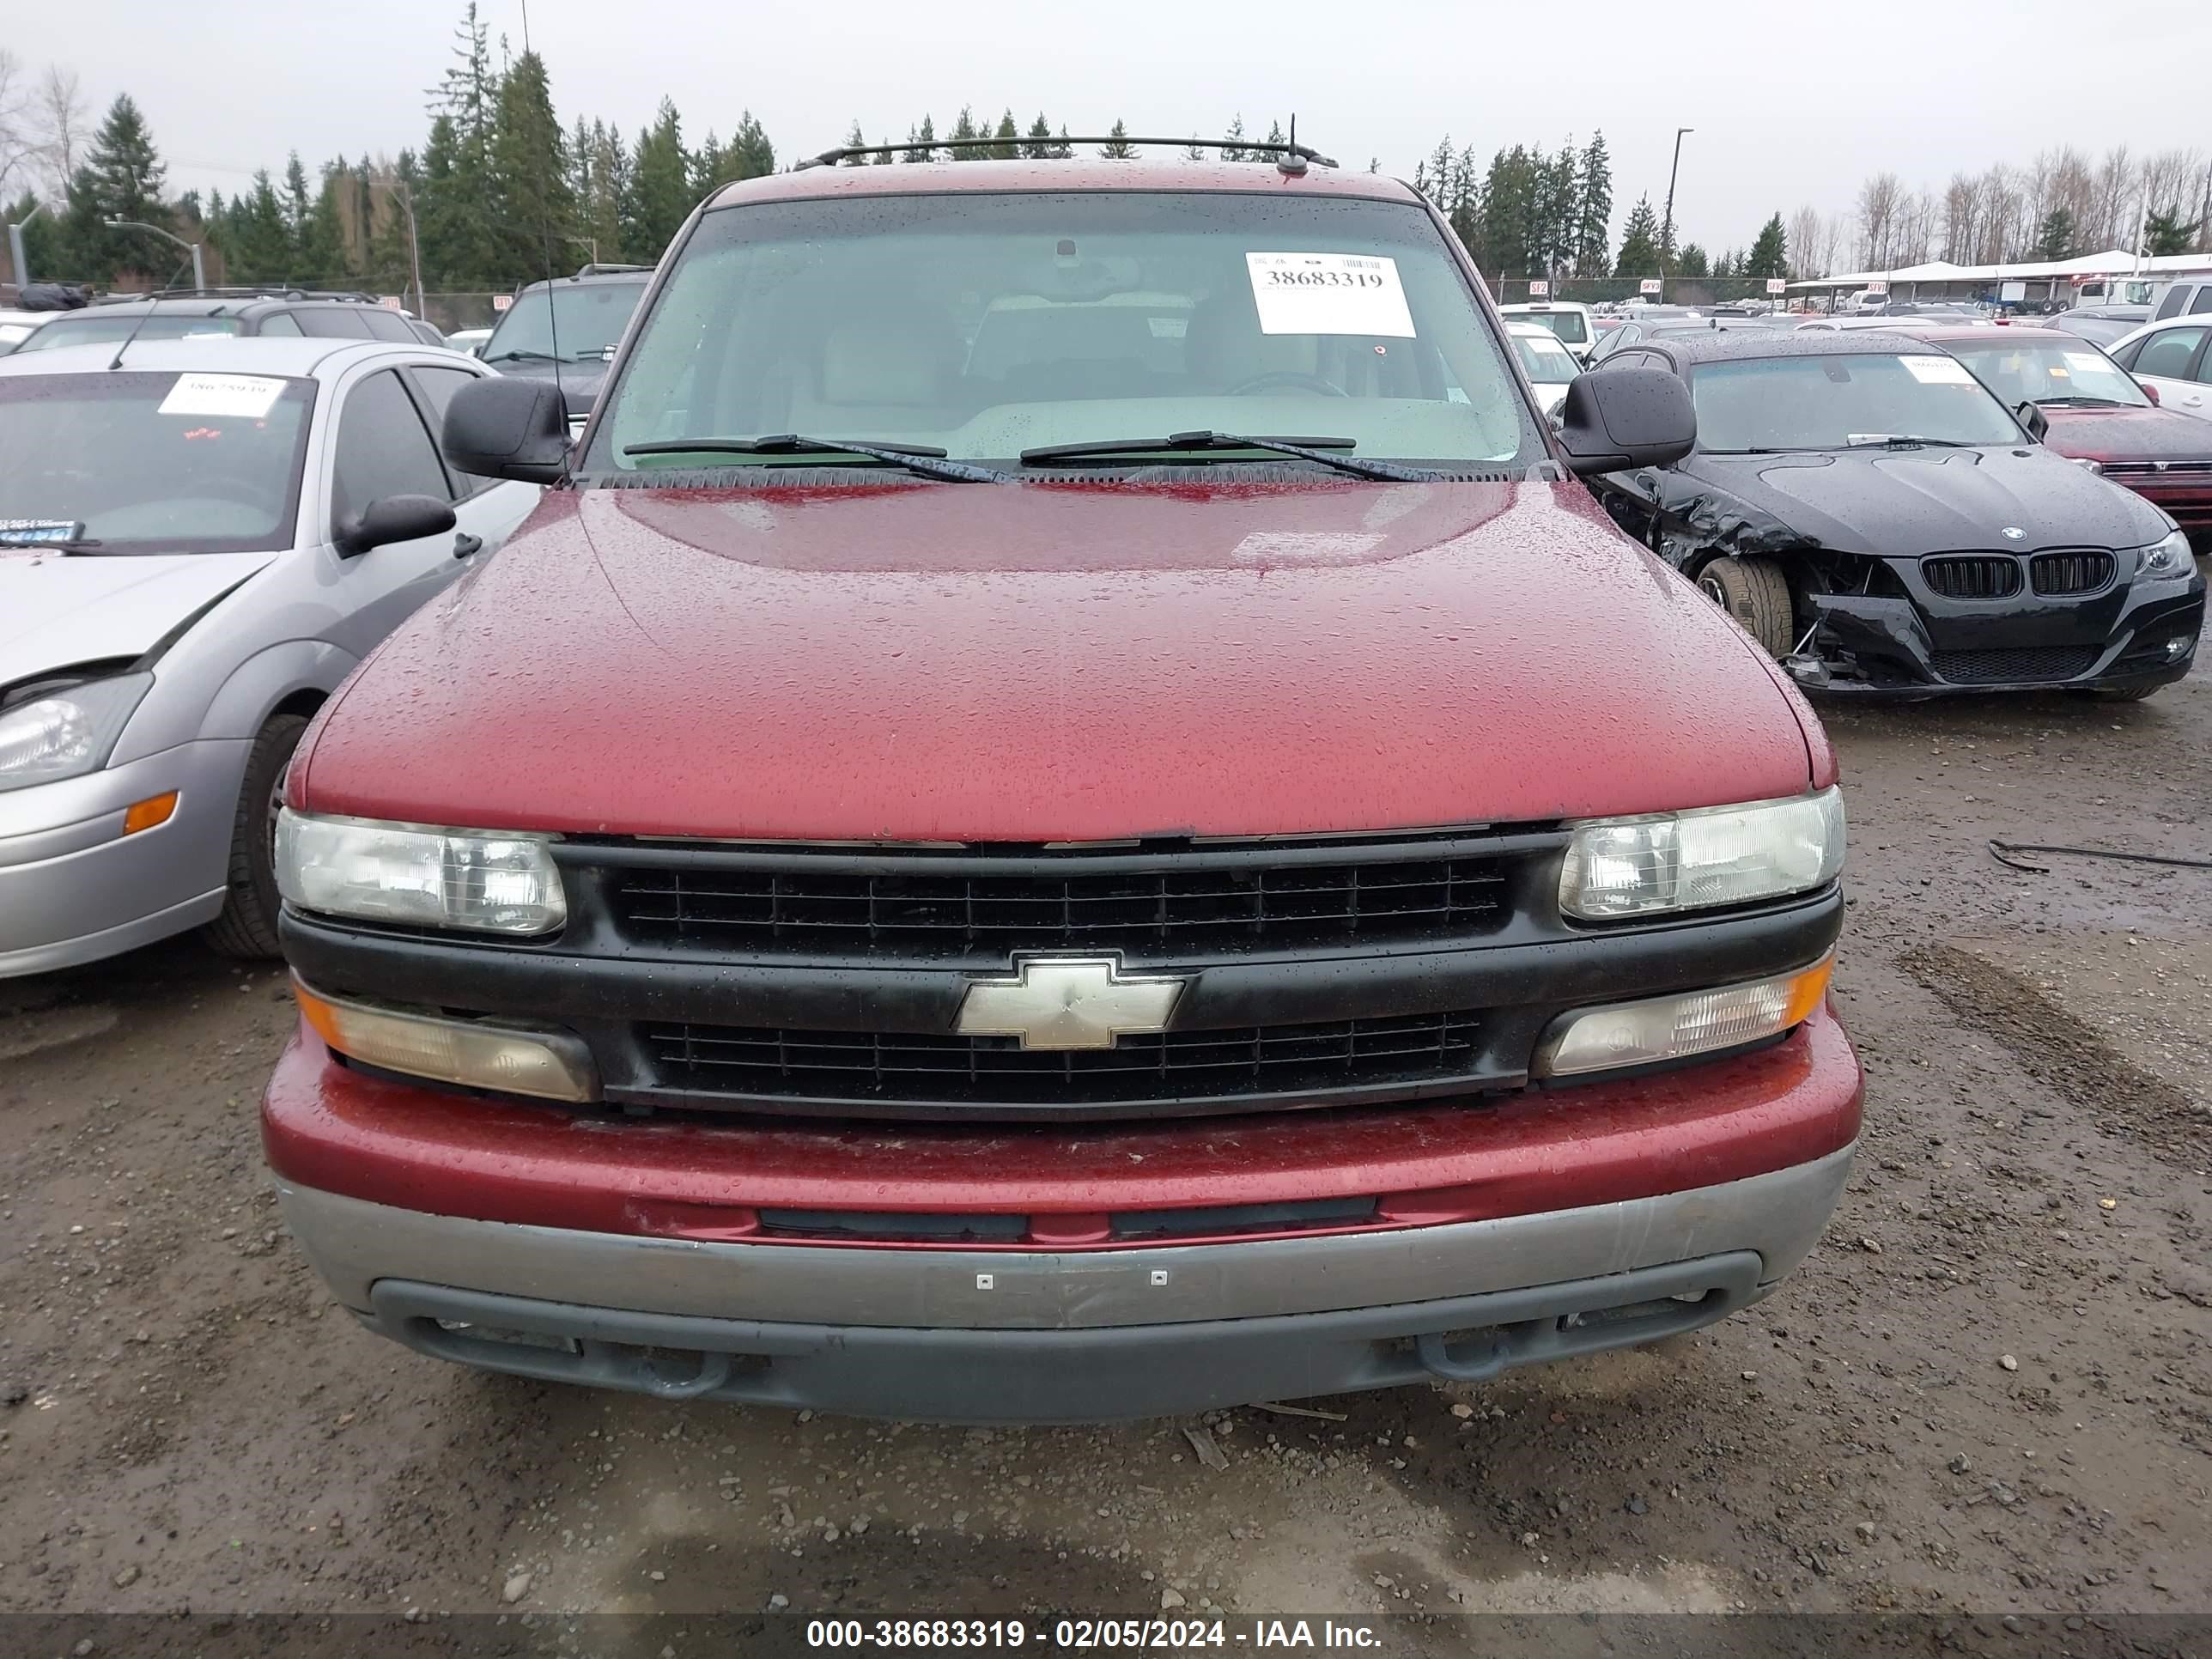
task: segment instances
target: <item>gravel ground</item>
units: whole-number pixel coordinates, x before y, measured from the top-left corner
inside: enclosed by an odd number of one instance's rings
[[[2045,1618],[2212,1612],[2212,1279],[2206,1245],[2212,1157],[2212,872],[2054,855],[2042,875],[2000,865],[1989,837],[2212,857],[2212,684],[2197,679],[2131,708],[2052,698],[1826,711],[1845,762],[1854,843],[1839,993],[1869,1069],[1868,1135],[1856,1177],[1821,1249],[1777,1297],[1743,1316],[1655,1348],[1511,1375],[1496,1384],[1310,1401],[1329,1416],[1251,1411],[1103,1430],[943,1431],[596,1394],[470,1374],[382,1344],[333,1309],[281,1231],[253,1129],[253,1100],[290,1021],[281,978],[178,945],[0,991],[0,1648],[69,1652],[71,1613],[411,1614],[393,1651],[451,1615],[505,1610],[520,1631],[564,1613],[1203,1611],[1940,1613],[1994,1641]],[[99,1626],[94,1652],[149,1641],[152,1622]]]

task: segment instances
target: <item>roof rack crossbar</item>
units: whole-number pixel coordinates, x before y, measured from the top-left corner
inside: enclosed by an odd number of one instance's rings
[[[1273,156],[1286,171],[1301,172],[1308,163],[1334,168],[1339,163],[1309,147],[1291,142],[1279,143],[1233,139],[1169,138],[1105,135],[1085,137],[1054,137],[1050,142],[1057,145],[1102,145],[1115,144],[1182,149],[1238,149],[1251,154]],[[835,165],[854,157],[908,154],[911,152],[995,148],[1006,143],[1039,142],[1029,139],[1015,140],[993,136],[965,139],[916,140],[871,146],[840,146],[799,161],[795,170]]]
[[[374,305],[377,300],[365,293],[308,289],[281,284],[248,284],[222,287],[165,289],[143,292],[112,293],[98,296],[93,302],[100,305],[157,301],[204,299],[339,301]]]

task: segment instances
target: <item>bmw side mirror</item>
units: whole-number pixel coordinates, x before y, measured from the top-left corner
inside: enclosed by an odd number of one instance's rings
[[[1571,470],[1578,476],[1669,466],[1690,452],[1696,441],[1696,418],[1687,387],[1679,377],[1663,368],[1622,368],[1579,375],[1570,382],[1559,417],[1559,434]]]
[[[2039,444],[2045,440],[2049,428],[2048,416],[2037,404],[2031,400],[2021,402],[2015,412],[2021,423]]]
[[[441,499],[422,495],[399,495],[378,500],[339,526],[334,542],[340,556],[354,557],[382,545],[424,538],[453,530],[457,521],[453,505]]]
[[[539,483],[553,483],[566,477],[569,440],[564,398],[557,386],[549,380],[489,376],[474,380],[454,393],[444,416],[441,447],[447,460],[458,470],[471,475]]]

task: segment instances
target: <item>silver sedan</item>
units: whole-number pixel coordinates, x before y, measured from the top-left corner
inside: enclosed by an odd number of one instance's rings
[[[193,927],[232,955],[274,955],[278,902],[270,867],[270,826],[286,765],[312,714],[391,629],[508,538],[534,505],[538,488],[449,472],[433,441],[452,395],[488,368],[453,351],[359,341],[274,337],[194,339],[72,348],[0,359],[0,977],[89,962]]]

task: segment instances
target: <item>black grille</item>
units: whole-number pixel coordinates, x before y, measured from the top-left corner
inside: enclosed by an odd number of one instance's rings
[[[2101,463],[2101,470],[2106,476],[2116,478],[2147,479],[2154,480],[2163,477],[2192,480],[2212,477],[2212,460],[2184,460],[2161,463],[2152,461],[2108,461]]]
[[[2022,583],[2017,560],[2002,555],[1927,557],[1921,562],[1922,576],[1933,591],[1947,598],[1967,599],[1990,599],[2006,598],[2018,592]]]
[[[639,1030],[659,1087],[700,1095],[823,1101],[909,1101],[1051,1106],[1288,1094],[1395,1082],[1417,1083],[1471,1075],[1478,1067],[1479,1018],[1462,1012],[1128,1036],[1106,1050],[1024,1051],[1011,1038],[655,1024]]]
[[[2041,553],[2030,561],[2030,579],[2034,592],[2045,596],[2082,595],[2098,592],[2112,582],[2116,563],[2112,553],[2095,550]]]
[[[610,895],[622,931],[639,941],[750,954],[802,953],[884,955],[911,960],[1000,958],[1014,951],[1063,947],[1139,949],[1151,954],[1437,939],[1484,931],[1503,923],[1509,911],[1508,860],[1493,856],[1335,864],[1191,865],[1056,873],[1032,860],[1019,871],[955,874],[689,864],[615,869]]]
[[[2098,647],[2066,646],[2003,648],[1937,652],[1930,659],[1934,672],[1947,683],[1962,684],[2066,680],[2084,674],[2097,659]]]

